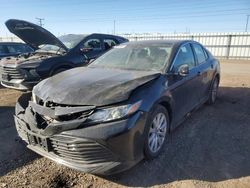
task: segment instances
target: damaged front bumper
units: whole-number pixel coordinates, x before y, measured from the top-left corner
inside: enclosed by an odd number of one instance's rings
[[[43,122],[46,120],[41,120],[41,115],[46,116],[53,116],[53,112],[47,108],[30,102],[31,94],[27,93],[18,98],[16,108],[15,123],[19,136],[27,143],[29,148],[41,155],[49,158],[59,163],[81,171],[96,174],[113,174],[127,169],[134,165],[143,158],[143,149],[144,127],[147,113],[142,112],[138,112],[128,118],[111,122],[101,123],[88,123],[87,118],[89,113],[85,113],[85,117],[73,119],[69,119],[62,121]],[[57,113],[62,115],[63,113],[60,109]],[[93,106],[88,108],[92,110]]]

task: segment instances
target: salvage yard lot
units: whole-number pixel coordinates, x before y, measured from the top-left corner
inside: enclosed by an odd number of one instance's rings
[[[15,101],[21,92],[0,87],[0,179],[0,187],[110,187],[125,186],[136,187],[153,186],[176,187],[250,187],[250,69],[250,61],[243,61],[231,60],[229,61],[222,61],[221,65],[222,73],[218,99],[214,106],[205,105],[192,114],[192,116],[173,132],[170,144],[158,158],[152,161],[143,161],[133,168],[119,175],[107,177],[100,177],[75,171],[59,165],[28,150],[16,135],[13,118]]]

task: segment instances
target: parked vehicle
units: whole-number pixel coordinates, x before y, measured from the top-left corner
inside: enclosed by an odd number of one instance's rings
[[[139,41],[118,45],[87,66],[70,70],[44,80],[34,87],[33,92],[23,94],[18,100],[16,107],[15,123],[20,137],[28,144],[28,148],[46,157],[72,168],[95,174],[113,174],[129,168],[144,158],[151,159],[157,157],[168,143],[169,135],[185,118],[192,111],[206,102],[210,104],[214,103],[216,99],[220,77],[220,69],[219,62],[199,43],[192,41]]]
[[[102,34],[78,35],[68,35],[57,38],[48,31],[41,27],[31,23],[21,20],[15,20],[11,19],[6,22],[6,25],[10,32],[11,32],[20,38],[36,50],[34,53],[23,55],[16,58],[6,58],[1,61],[0,70],[1,78],[1,84],[6,87],[22,90],[29,90],[36,84],[42,80],[63,71],[76,67],[85,65],[92,59],[94,59],[108,50],[113,46],[128,41],[127,39],[118,36]]]
[[[26,44],[22,43],[14,42],[0,42],[0,60],[5,57],[13,56],[17,56],[21,54],[28,53],[30,53],[34,51],[31,47]]]

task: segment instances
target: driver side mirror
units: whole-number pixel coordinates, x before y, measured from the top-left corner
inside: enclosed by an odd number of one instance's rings
[[[178,75],[182,76],[183,77],[187,76],[189,73],[189,65],[188,64],[185,64],[181,65],[178,69]]]

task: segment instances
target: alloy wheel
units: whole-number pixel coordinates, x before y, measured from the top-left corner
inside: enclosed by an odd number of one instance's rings
[[[151,152],[154,153],[158,152],[161,148],[164,142],[166,136],[167,126],[167,119],[164,113],[158,113],[154,118],[150,127],[149,133],[148,136],[148,145]]]

